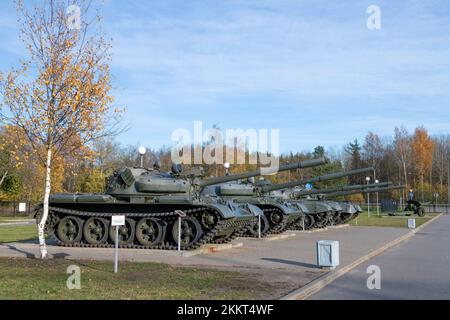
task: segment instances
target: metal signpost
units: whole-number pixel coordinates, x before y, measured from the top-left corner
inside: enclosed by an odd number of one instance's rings
[[[120,226],[124,226],[125,224],[125,216],[112,216],[111,219],[111,225],[116,228],[115,229],[115,256],[114,269],[114,273],[118,273],[118,267],[119,247],[119,230]]]
[[[377,215],[380,216],[379,200],[379,193],[377,190],[376,194],[376,198],[377,202],[376,207],[377,205]],[[378,184],[379,182],[379,180],[375,180],[375,183]]]
[[[367,192],[367,203],[368,213],[368,217],[370,217],[370,194],[371,193]],[[370,177],[366,177],[366,181],[368,185],[369,184],[371,179]]]
[[[309,183],[305,185],[305,188],[308,190],[312,190],[313,188],[313,184],[311,183]],[[302,224],[302,228],[304,232],[305,230],[305,218],[303,218]]]
[[[435,192],[434,194],[435,200],[435,211],[437,211],[438,201],[439,194]]]
[[[261,239],[261,216],[259,213],[258,218],[258,238]]]
[[[175,212],[178,216],[178,252],[181,252],[181,226],[182,218],[184,218],[186,217],[186,213],[180,210],[176,210]]]

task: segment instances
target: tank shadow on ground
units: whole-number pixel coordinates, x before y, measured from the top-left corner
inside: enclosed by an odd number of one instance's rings
[[[12,250],[20,253],[25,254],[26,258],[30,259],[34,259],[36,258],[35,254],[19,249],[16,247],[12,245],[4,245],[7,247]]]
[[[298,266],[309,268],[311,268],[318,269],[317,265],[313,264],[295,261],[281,259],[269,258],[261,258],[261,260],[275,262],[283,264],[293,265]]]

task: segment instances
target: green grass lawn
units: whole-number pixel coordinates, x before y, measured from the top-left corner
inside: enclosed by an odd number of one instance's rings
[[[37,225],[33,225],[19,226],[0,226],[0,243],[6,243],[22,241],[34,240],[38,238]]]
[[[393,217],[383,214],[379,216],[375,213],[371,213],[371,216],[369,217],[367,212],[363,212],[357,219],[351,221],[349,225],[358,226],[368,226],[391,227],[400,227],[407,228],[407,220],[410,218],[416,218],[416,227],[417,227],[428,221],[438,214],[427,214],[425,217],[421,218],[417,216],[409,216],[411,217],[403,216],[399,216]]]
[[[256,274],[245,273],[188,267],[182,267],[153,263],[120,263],[120,271],[117,275],[112,272],[114,262],[105,262],[54,260],[43,261],[30,259],[12,259],[0,258],[0,300],[9,299],[35,299],[39,300],[70,299],[167,299],[255,299],[279,298],[271,296],[271,285],[260,280]],[[71,290],[67,289],[66,283],[69,276],[66,272],[69,265],[78,265],[81,269],[81,290]]]

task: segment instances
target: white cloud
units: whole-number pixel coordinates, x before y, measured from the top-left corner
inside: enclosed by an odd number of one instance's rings
[[[428,33],[418,38],[408,34],[409,30],[387,30],[379,36],[371,34],[368,30],[354,23],[298,16],[285,12],[264,12],[248,9],[224,14],[224,18],[219,20],[205,16],[202,20],[167,16],[156,18],[139,18],[127,16],[119,18],[115,30],[115,53],[114,66],[119,70],[126,71],[135,83],[144,83],[149,92],[158,91],[156,96],[164,101],[172,96],[183,96],[186,101],[207,101],[224,96],[248,93],[266,92],[296,97],[306,95],[331,95],[446,94],[450,83],[449,46],[437,49],[433,46],[409,49],[416,46],[417,41],[434,44],[448,41],[449,36],[433,34],[431,41]]]

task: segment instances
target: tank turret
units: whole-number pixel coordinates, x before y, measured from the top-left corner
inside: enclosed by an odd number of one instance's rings
[[[197,181],[196,184],[201,187],[204,187],[212,185],[217,185],[223,183],[245,179],[265,175],[265,168],[261,168],[256,170],[237,174],[229,175],[221,177],[206,179]],[[308,168],[323,165],[329,162],[324,158],[319,158],[317,159],[302,161],[296,163],[284,165],[279,166],[278,170],[271,173],[273,174],[285,171]]]
[[[148,195],[154,198],[159,196],[163,197],[167,194],[172,196],[177,196],[181,199],[184,194],[186,198],[198,196],[205,187],[242,179],[246,179],[262,175],[266,172],[264,168],[237,174],[233,174],[219,177],[204,179],[204,168],[198,167],[185,171],[183,171],[180,165],[173,165],[170,173],[164,173],[154,169],[153,170],[141,168],[125,168],[115,172],[108,181],[107,194],[125,200],[129,198],[130,202],[137,201],[146,201]],[[296,169],[312,167],[328,163],[324,157],[319,159],[309,160],[291,164],[279,166],[278,172],[286,171]]]

